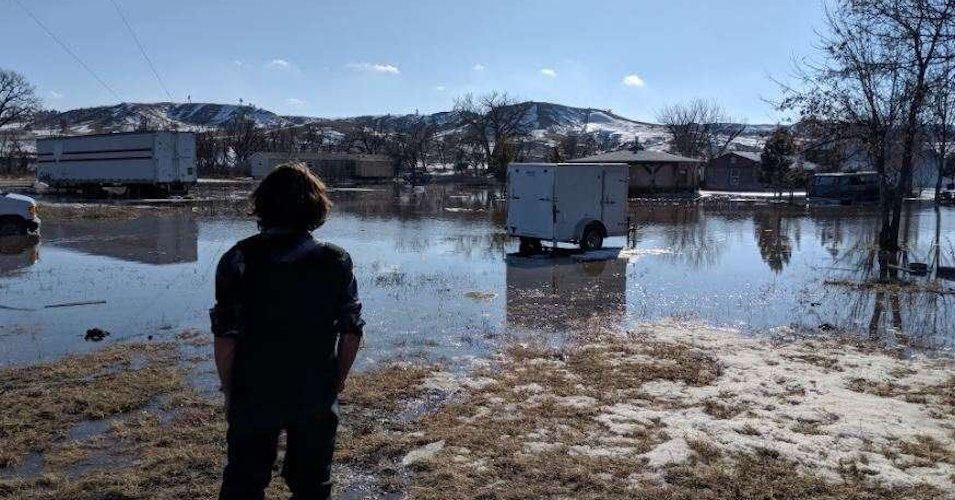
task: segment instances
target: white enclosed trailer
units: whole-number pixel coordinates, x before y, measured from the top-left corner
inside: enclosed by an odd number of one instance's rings
[[[172,194],[185,193],[197,180],[195,161],[196,153],[195,134],[191,132],[145,132],[45,138],[37,139],[37,179],[56,189],[80,189],[86,191],[97,191],[105,187],[126,187],[135,192],[146,194]]]
[[[578,244],[584,250],[601,248],[606,237],[626,235],[628,230],[627,215],[627,198],[629,177],[628,166],[623,164],[535,163],[515,163],[508,166],[507,193],[507,234],[521,239],[521,252],[532,252],[540,249],[542,241]]]

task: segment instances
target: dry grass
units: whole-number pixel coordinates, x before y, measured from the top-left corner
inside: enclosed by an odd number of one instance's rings
[[[186,366],[178,361],[177,347],[171,344],[131,344],[114,346],[95,353],[68,357],[53,363],[0,371],[0,447],[7,467],[12,467],[32,451],[42,456],[40,475],[21,475],[13,468],[13,478],[0,481],[0,498],[23,499],[143,499],[214,498],[218,490],[225,453],[225,420],[221,402],[203,397],[184,381],[188,376]],[[347,475],[347,467],[361,467],[378,474],[384,487],[397,488],[396,460],[419,442],[409,436],[412,423],[397,416],[403,400],[421,395],[420,382],[431,371],[423,367],[389,366],[379,371],[354,375],[342,397],[342,427],[339,437],[338,461],[345,466],[335,475]],[[288,497],[284,482],[278,478],[282,458],[276,463],[268,498]],[[74,439],[70,433],[79,424],[91,421],[105,422],[97,432]],[[196,336],[185,333],[180,340],[191,344]]]
[[[54,441],[66,439],[72,427],[84,421],[104,419],[142,408],[158,397],[183,388],[183,378],[174,364],[175,348],[167,343],[137,346],[119,345],[92,354],[69,356],[52,363],[0,371],[0,469],[19,463],[29,452],[45,452]]]
[[[847,387],[853,391],[875,395],[887,398],[897,398],[908,402],[919,403],[933,402],[939,411],[951,417],[955,415],[955,375],[946,380],[936,384],[913,386],[896,382],[892,380],[884,380],[880,381],[863,378],[854,378],[848,381]],[[912,374],[910,370],[900,370],[896,373]]]
[[[435,377],[433,367],[395,364],[353,377],[343,395],[335,479],[346,484],[355,472],[372,477],[372,491],[361,496],[403,491],[413,498],[608,498],[711,500],[726,498],[755,499],[926,499],[945,498],[946,491],[917,481],[888,485],[873,478],[888,460],[900,471],[951,470],[938,466],[955,462],[950,440],[937,434],[911,435],[892,441],[868,441],[849,455],[839,457],[835,473],[802,458],[797,460],[779,450],[803,437],[805,445],[828,440],[837,418],[799,412],[800,421],[766,409],[746,387],[743,368],[758,364],[751,348],[738,344],[738,359],[720,354],[705,344],[658,335],[631,334],[618,336],[599,335],[577,345],[556,349],[538,345],[516,345],[506,350],[496,362],[473,371],[457,396],[434,409],[425,406]],[[123,345],[51,364],[0,371],[1,448],[12,465],[34,450],[44,455],[41,475],[0,481],[0,499],[211,498],[216,493],[223,463],[225,424],[220,402],[207,399],[183,382],[188,373],[174,345]],[[927,377],[924,369],[906,369],[890,358],[881,359],[883,369],[907,378],[881,383],[854,368],[863,360],[858,353],[843,356],[846,373],[833,369],[832,356],[816,347],[806,351],[790,350],[772,358],[783,374],[802,369],[806,377],[830,376],[846,394],[874,394],[902,404],[915,395],[931,402],[926,407],[949,413],[955,400],[955,378]],[[797,377],[761,377],[766,399],[799,410],[812,392],[791,385]],[[98,419],[110,422],[99,433],[74,440],[69,435],[79,422]],[[403,467],[401,461],[412,450],[439,443],[434,454]],[[684,417],[717,428],[694,433],[678,425]],[[273,480],[268,497],[288,496],[282,480]],[[189,331],[178,339],[187,345],[199,336]]]
[[[183,209],[178,207],[148,207],[115,205],[100,203],[53,204],[40,202],[38,212],[41,219],[46,220],[98,219],[131,219],[145,214],[167,213]]]
[[[338,436],[337,459],[343,463],[383,472],[386,477],[406,452],[420,443],[420,438],[413,435],[414,422],[409,419],[400,418],[399,414],[402,404],[419,399],[423,392],[421,383],[431,372],[431,367],[402,365],[395,364],[369,373],[360,374],[351,379],[341,397],[342,423]],[[386,483],[390,480],[383,477]]]
[[[926,484],[886,486],[872,479],[866,455],[840,461],[836,478],[790,459],[775,449],[757,447],[746,452],[708,439],[680,438],[663,420],[616,413],[649,407],[663,413],[698,412],[726,425],[745,440],[771,443],[777,437],[759,429],[767,420],[736,395],[714,388],[725,370],[719,361],[707,352],[687,343],[631,335],[600,338],[580,346],[561,349],[522,345],[510,348],[498,363],[474,375],[489,381],[423,419],[421,427],[427,442],[443,442],[443,448],[431,458],[415,464],[410,493],[413,498],[619,498],[704,500],[728,498],[753,499],[806,499],[945,498],[945,492]],[[792,362],[830,373],[839,372],[832,356],[794,356]],[[947,460],[947,449],[937,443],[917,441],[918,451],[929,461]],[[795,422],[792,432],[812,436],[823,435],[826,422]],[[692,403],[678,398],[664,388],[673,386],[712,395]],[[805,397],[806,390],[788,389],[783,398]]]
[[[731,499],[799,500],[812,499],[846,500],[851,499],[881,499],[904,500],[919,498],[925,500],[946,498],[945,493],[930,487],[920,486],[887,488],[862,482],[853,478],[847,478],[844,482],[834,483],[801,471],[798,464],[788,460],[771,450],[758,450],[753,453],[742,453],[716,459],[695,453],[686,464],[669,467],[665,478],[671,487],[639,492],[633,498],[652,498],[688,500]]]

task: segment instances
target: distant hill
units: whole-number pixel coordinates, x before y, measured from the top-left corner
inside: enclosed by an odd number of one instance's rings
[[[258,126],[265,128],[289,127],[311,123],[320,123],[332,130],[372,118],[368,116],[337,118],[326,118],[302,116],[282,116],[265,109],[239,105],[211,103],[123,103],[115,105],[76,109],[45,116],[43,121],[33,125],[33,135],[106,133],[136,130],[144,122],[152,126],[168,127],[175,126],[181,130],[206,130],[220,127],[237,116],[245,114],[253,119]],[[632,120],[605,110],[567,106],[553,103],[529,101],[516,105],[526,107],[527,124],[532,131],[533,140],[543,146],[552,143],[557,136],[573,131],[585,131],[618,138],[622,143],[631,142],[636,136],[647,149],[665,150],[670,140],[669,134],[662,125]],[[748,126],[746,132],[733,143],[735,149],[758,150],[773,127],[768,125]],[[442,134],[459,132],[449,111],[427,115],[423,118],[435,122]],[[393,131],[415,118],[415,115],[378,115],[385,129]]]

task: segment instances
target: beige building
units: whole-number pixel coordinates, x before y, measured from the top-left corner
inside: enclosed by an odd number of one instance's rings
[[[641,150],[642,151],[620,150],[572,160],[569,163],[624,163],[629,165],[629,188],[631,193],[693,191],[699,189],[702,178],[703,162],[699,160],[657,151]]]
[[[394,163],[388,156],[377,155],[323,152],[303,152],[291,153],[269,152],[257,152],[250,156],[250,173],[252,177],[258,179],[262,178],[279,165],[291,161],[303,161],[315,172],[328,181],[358,179],[379,180],[394,178]]]

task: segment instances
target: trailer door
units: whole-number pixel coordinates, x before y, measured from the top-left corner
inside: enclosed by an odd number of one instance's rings
[[[555,190],[557,207],[556,220],[556,232],[558,241],[567,242],[576,242],[584,226],[588,221],[601,220],[602,205],[601,201],[603,169],[600,165],[586,164],[561,164],[559,168]]]
[[[508,215],[507,228],[509,233],[514,236],[537,238],[545,240],[552,240],[554,232],[554,208],[553,201],[554,179],[554,166],[515,165],[508,169]]]
[[[195,135],[188,133],[180,133],[176,135],[176,154],[175,159],[178,176],[178,180],[182,182],[191,182],[196,180],[195,159]]]
[[[626,235],[627,227],[627,209],[629,178],[629,167],[617,166],[604,168],[602,202],[602,220],[607,230],[609,236],[617,236]]]

